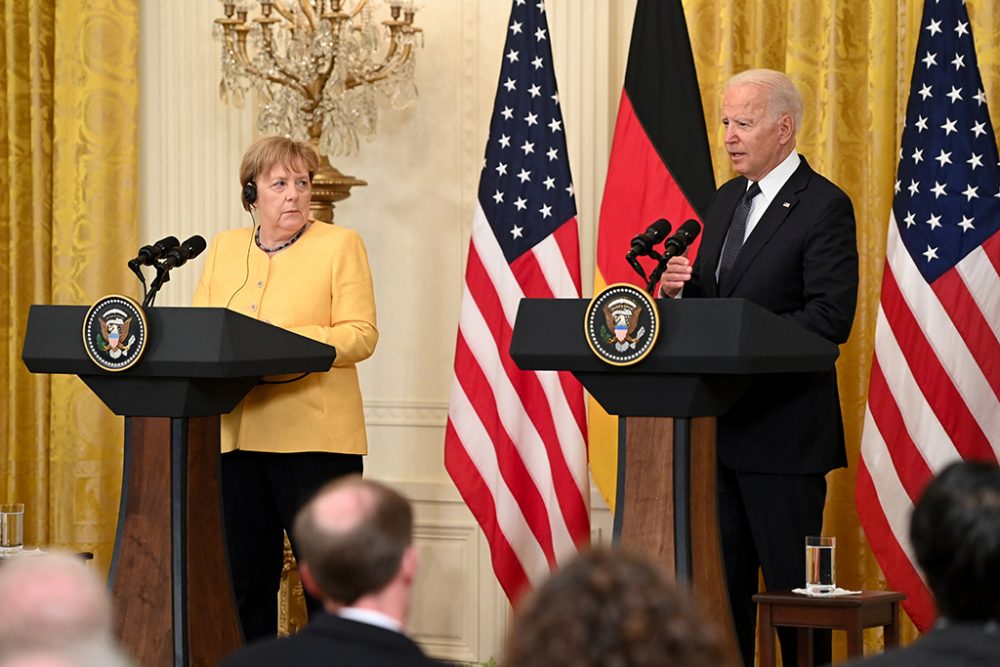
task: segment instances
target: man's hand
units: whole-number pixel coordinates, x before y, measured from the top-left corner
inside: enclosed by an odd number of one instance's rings
[[[692,271],[692,264],[686,256],[674,256],[669,259],[667,265],[665,272],[661,278],[657,292],[657,296],[673,298],[677,296],[683,287],[685,282],[691,279]]]

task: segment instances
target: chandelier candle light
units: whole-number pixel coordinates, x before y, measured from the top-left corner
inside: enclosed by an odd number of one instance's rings
[[[256,90],[261,105],[257,120],[258,132],[309,140],[321,155],[321,165],[314,178],[311,213],[315,219],[332,223],[334,203],[349,197],[351,187],[366,182],[343,174],[329,163],[329,156],[357,153],[360,134],[369,140],[374,136],[377,118],[376,93],[386,96],[393,108],[404,109],[416,103],[417,91],[414,79],[415,48],[423,45],[423,31],[412,24],[416,10],[412,0],[388,0],[390,18],[377,23],[374,17],[374,0],[221,0],[225,16],[215,20],[217,37],[222,41],[222,74],[219,97],[241,109],[249,91]],[[249,19],[250,5],[259,5],[259,15]]]

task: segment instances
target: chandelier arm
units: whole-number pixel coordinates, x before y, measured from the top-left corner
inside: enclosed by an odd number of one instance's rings
[[[264,52],[267,56],[275,68],[284,78],[266,74],[257,70],[249,67],[257,77],[294,89],[298,92],[306,99],[312,100],[312,95],[307,86],[300,81],[295,75],[282,66],[275,56],[274,45],[271,38],[271,32],[265,29],[261,31],[265,47]]]
[[[317,18],[309,0],[299,0],[299,5],[309,24],[309,28],[310,32],[315,32],[317,25]]]
[[[387,55],[386,61],[381,65],[371,74],[366,76],[360,77],[351,76],[345,82],[345,89],[352,89],[360,85],[369,84],[384,80],[394,73],[397,69],[408,61],[412,53],[412,46],[408,45],[404,46],[400,59],[395,65],[390,66],[389,62],[396,49],[395,41]]]
[[[255,79],[268,81],[298,90],[305,97],[309,96],[308,90],[293,77],[283,79],[265,74],[252,64],[246,51],[246,41],[241,39],[237,45],[231,34],[225,34],[226,47],[243,71],[243,75]]]
[[[353,20],[356,16],[360,13],[367,3],[368,0],[359,0],[359,1],[350,15]]]
[[[285,6],[283,0],[272,0],[272,9],[278,13],[279,15],[290,23],[294,23],[294,16],[291,10]]]
[[[233,58],[244,71],[244,75],[250,74],[257,75],[250,62],[246,49],[246,41],[245,36],[241,36],[237,39],[235,33],[235,29],[231,31],[227,29],[224,34],[225,44],[227,50]]]
[[[337,60],[336,49],[339,45],[339,37],[335,37],[335,45],[334,52],[328,60],[326,66],[323,71],[319,73],[316,79],[316,82],[321,82],[317,89],[319,91],[317,96],[321,99],[324,95],[323,92],[331,76]],[[337,35],[336,31],[334,31],[334,35]],[[320,100],[318,99],[317,104],[318,105]]]

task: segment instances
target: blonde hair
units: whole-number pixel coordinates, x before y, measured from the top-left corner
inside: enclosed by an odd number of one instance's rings
[[[768,110],[775,119],[786,113],[792,117],[795,132],[800,128],[803,117],[803,99],[794,84],[786,74],[775,70],[767,69],[751,69],[737,74],[730,78],[726,85],[725,91],[735,87],[751,85],[759,87],[764,90],[766,97]]]
[[[254,141],[247,149],[243,156],[239,171],[240,185],[255,181],[258,176],[278,164],[289,167],[299,163],[305,167],[311,180],[319,166],[320,159],[318,154],[311,144],[306,141],[299,141],[280,136],[265,136]]]

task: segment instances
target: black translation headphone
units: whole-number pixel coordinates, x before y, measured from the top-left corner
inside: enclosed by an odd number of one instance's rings
[[[249,180],[243,185],[241,197],[244,209],[249,212],[251,210],[251,206],[256,202],[258,194],[256,185],[253,180]]]

